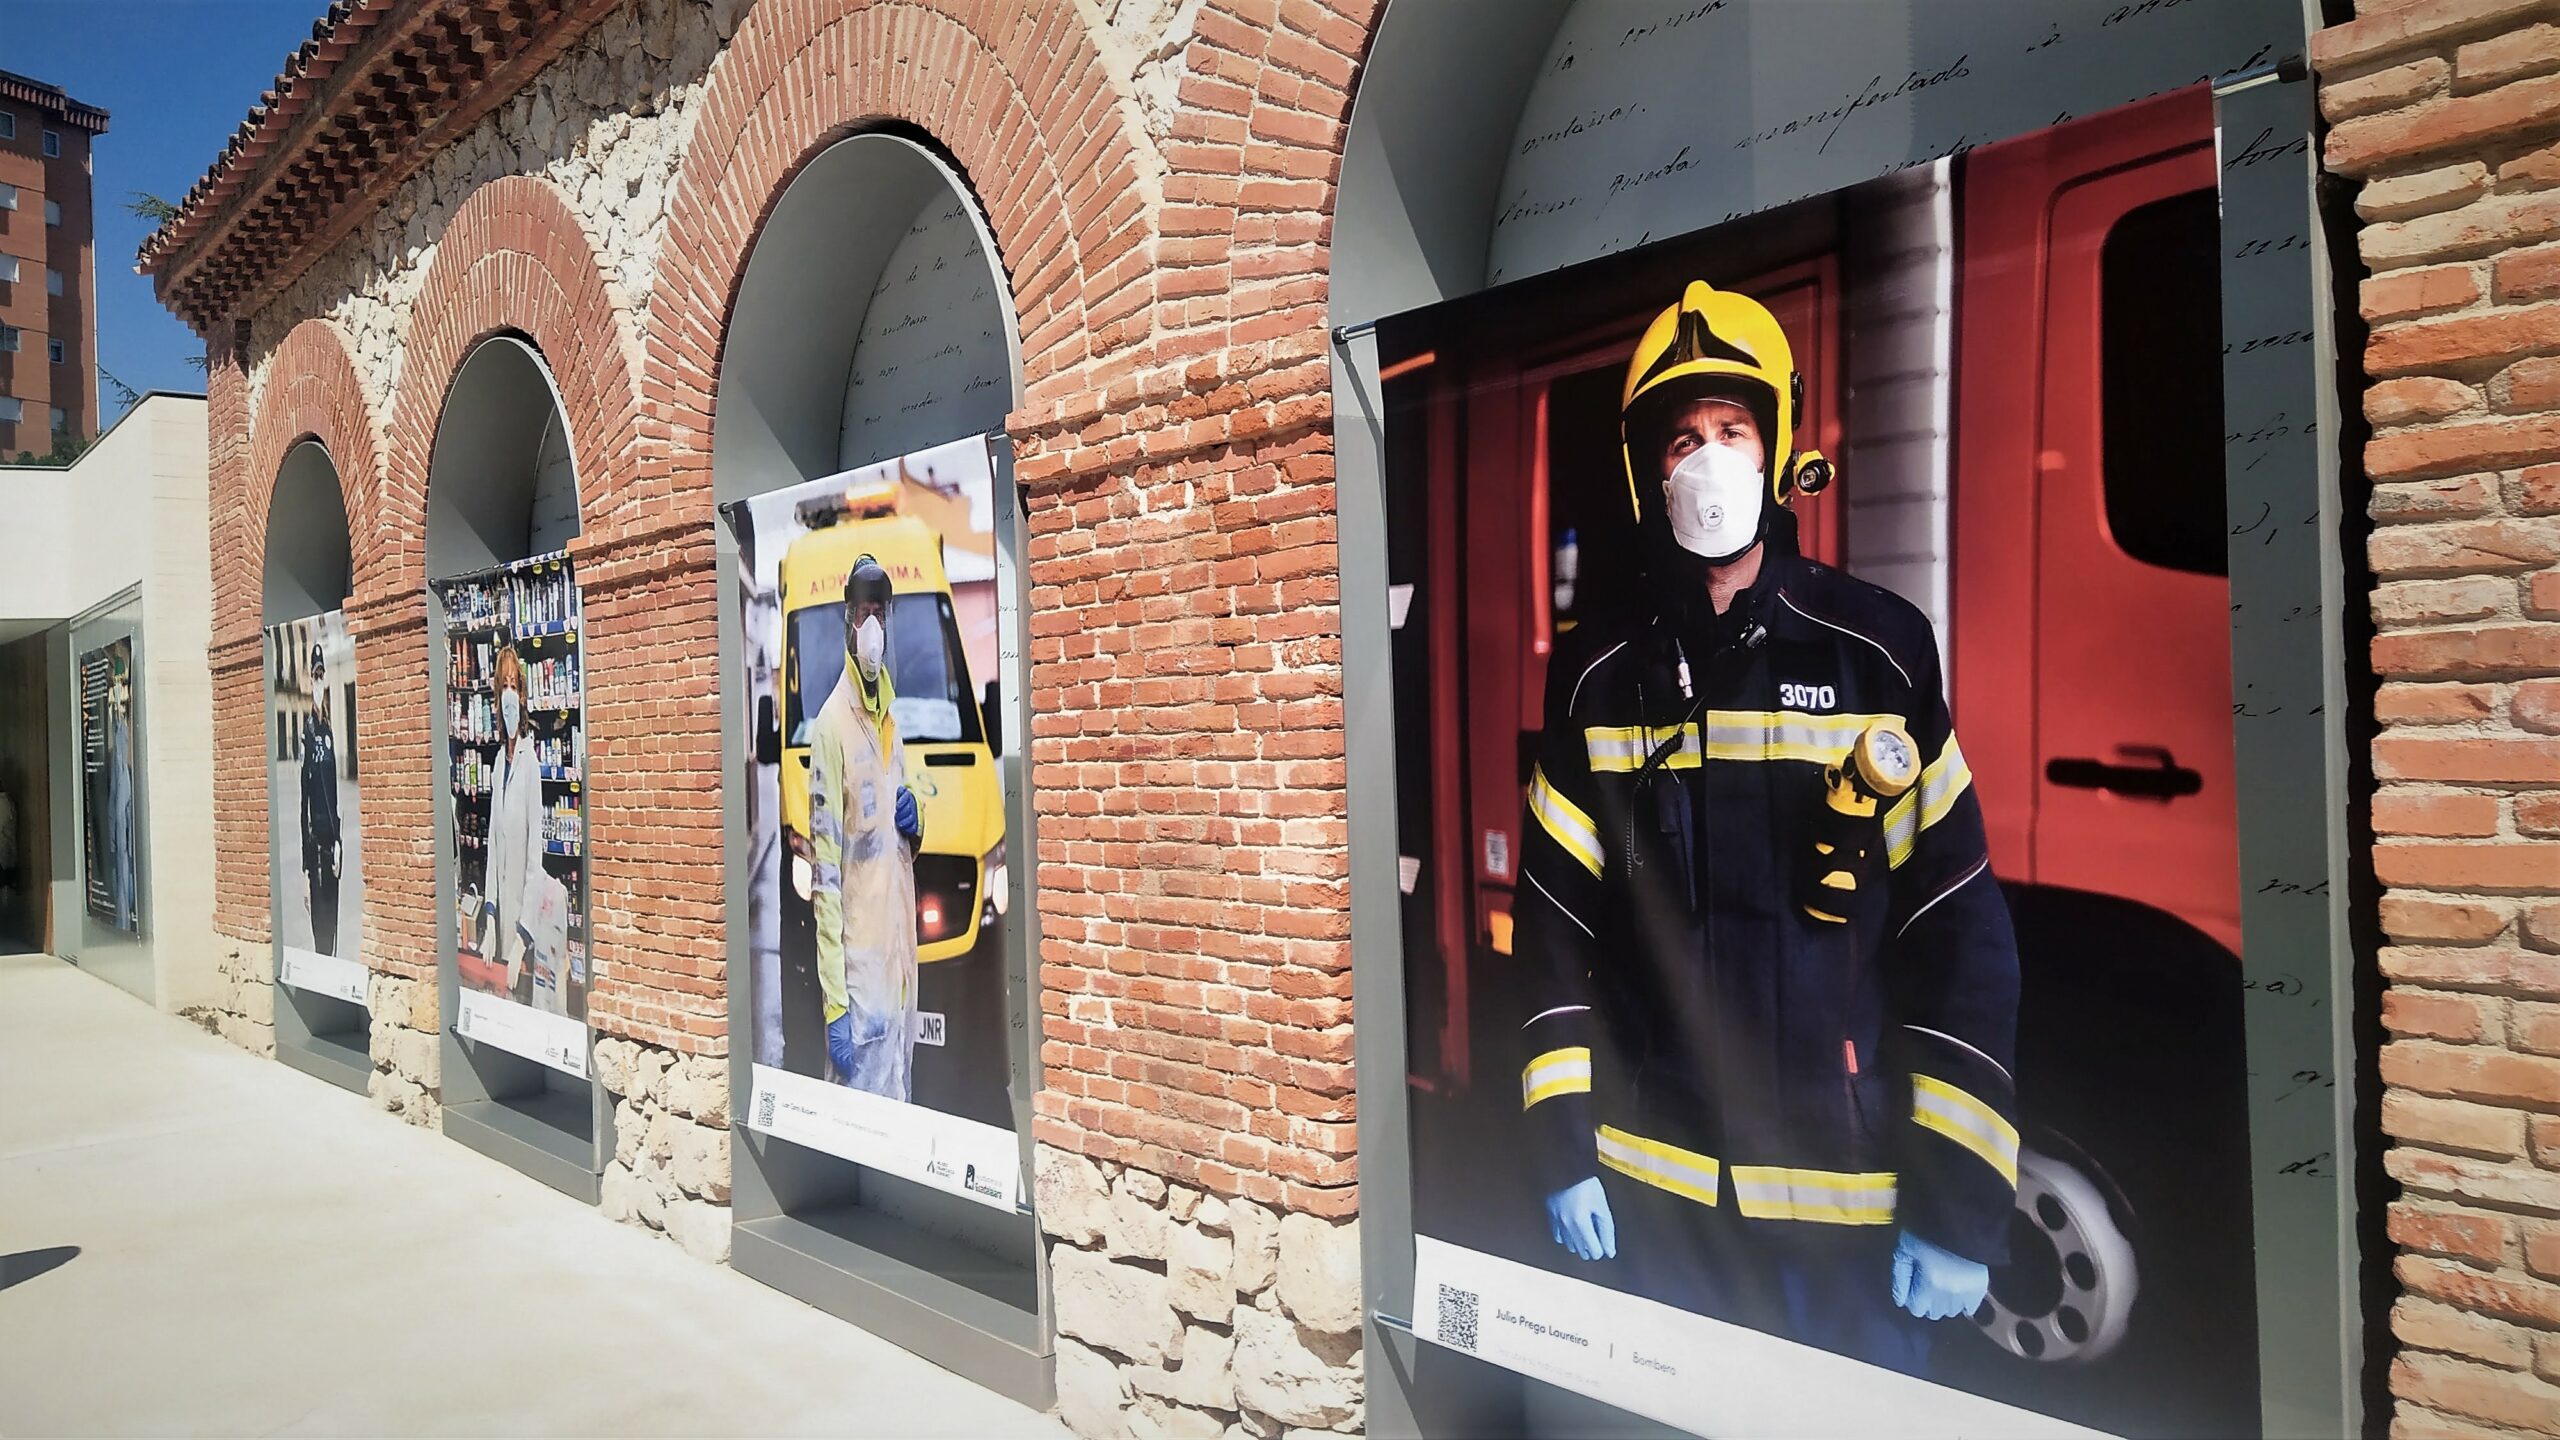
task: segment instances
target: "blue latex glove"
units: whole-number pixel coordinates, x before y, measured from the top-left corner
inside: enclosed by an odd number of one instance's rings
[[[1546,1198],[1553,1241],[1578,1257],[1588,1260],[1616,1258],[1614,1220],[1600,1180],[1595,1176],[1555,1192]]]
[[[921,822],[918,804],[911,789],[903,784],[898,787],[895,805],[895,824],[899,834],[912,844],[921,844]]]
[[[1893,1302],[1915,1317],[1927,1321],[1968,1315],[1980,1306],[1987,1293],[1990,1275],[1986,1265],[1963,1258],[1905,1230],[1901,1232],[1893,1260],[1892,1293]]]
[[[828,1023],[826,1029],[828,1052],[839,1082],[852,1075],[854,1067],[854,1041],[852,1017],[850,1012]]]

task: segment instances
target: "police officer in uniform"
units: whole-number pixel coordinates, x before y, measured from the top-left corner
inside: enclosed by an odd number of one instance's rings
[[[304,718],[301,737],[300,804],[302,863],[314,951],[335,956],[341,857],[341,830],[336,749],[322,645],[314,643],[308,655],[312,706]]]
[[[1829,481],[1829,463],[1798,447],[1803,391],[1783,329],[1757,301],[1696,282],[1642,336],[1622,389],[1623,462],[1641,548],[1643,603],[1617,619],[1577,626],[1550,665],[1543,731],[1530,781],[1517,906],[1523,1111],[1550,1235],[1605,1284],[1913,1374],[1926,1368],[1930,1322],[1967,1315],[1982,1303],[2014,1202],[2018,1145],[2011,1066],[2019,978],[2014,938],[1946,701],[1930,622],[1905,600],[1798,554],[1790,500]]]

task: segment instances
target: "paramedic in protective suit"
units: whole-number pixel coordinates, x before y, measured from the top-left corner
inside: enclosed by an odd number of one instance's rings
[[[830,1078],[843,1085],[900,1101],[910,1100],[917,1017],[918,951],[914,861],[922,839],[917,801],[905,782],[904,752],[892,711],[894,692],[887,660],[887,623],[894,588],[886,570],[866,554],[849,571],[843,595],[847,662],[811,728],[810,816],[818,967],[826,1017]]]
[[[1829,462],[1797,449],[1803,390],[1784,331],[1759,302],[1696,282],[1642,336],[1622,390],[1623,462],[1641,545],[1642,602],[1615,621],[1580,625],[1553,659],[1528,799],[1517,913],[1526,990],[1518,1009],[1524,1119],[1552,1238],[1607,1285],[1912,1374],[1926,1369],[1930,1323],[1976,1310],[2003,1255],[2019,1160],[2011,1068],[2019,972],[2010,920],[1988,862],[1983,822],[1946,704],[1931,624],[1905,600],[1798,554],[1790,499],[1829,482]]]
[[[300,796],[301,857],[313,949],[321,955],[337,955],[336,936],[342,858],[337,755],[322,645],[315,642],[308,653],[312,706],[304,718],[301,737]]]

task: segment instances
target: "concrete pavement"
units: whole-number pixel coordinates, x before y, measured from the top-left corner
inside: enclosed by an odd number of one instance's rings
[[[876,1337],[599,1214],[460,1146],[372,1110],[362,1099],[240,1050],[45,956],[0,957],[0,1434],[700,1434],[1019,1437],[1064,1440],[1064,1428]]]

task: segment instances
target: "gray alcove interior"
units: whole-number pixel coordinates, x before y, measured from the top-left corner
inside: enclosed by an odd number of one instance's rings
[[[272,488],[265,532],[262,623],[271,626],[343,608],[351,594],[351,538],[338,471],[327,447],[315,439],[303,439],[287,451]],[[369,1021],[364,1006],[277,983],[276,1044],[280,1061],[362,1094],[370,1084]],[[271,914],[281,914],[290,881],[280,846],[282,831],[270,820]],[[287,814],[277,764],[268,757],[270,817]],[[340,923],[351,933],[360,933],[360,912],[343,912]],[[281,966],[283,925],[272,926],[274,961]],[[267,754],[262,723],[261,756]]]
[[[498,334],[482,341],[466,356],[447,389],[429,464],[425,557],[429,581],[457,577],[566,547],[579,536],[579,490],[565,408],[546,360],[532,344],[515,334]],[[613,1146],[610,1097],[602,1087],[531,1060],[461,1039],[450,1022],[442,1029],[444,1132],[575,1197],[594,1202]],[[427,622],[431,784],[436,809],[439,982],[444,1016],[458,1015],[452,800],[443,720],[447,666],[443,608],[430,585]]]
[[[1018,325],[995,243],[964,180],[935,151],[899,133],[869,132],[846,137],[807,162],[774,205],[748,256],[722,346],[712,447],[716,499],[726,503],[963,437],[1000,432],[1020,392]],[[1045,1407],[1053,1392],[1044,1270],[1032,1215],[999,1211],[735,1125],[733,1266],[1032,1405]],[[726,880],[731,987],[732,1116],[747,1115],[754,1049],[746,867],[732,863]],[[746,647],[733,601],[738,550],[726,525],[718,527],[724,756],[749,753],[737,683]],[[1018,755],[1003,756],[1012,844],[1027,848],[1029,813]],[[723,786],[727,854],[749,854],[744,786]],[[996,511],[999,555],[1012,554],[1016,508],[1008,465],[998,464]],[[999,590],[1008,650],[1018,651],[1020,571],[1000,561]],[[1032,931],[1026,904],[1014,905],[1004,963],[1026,970]],[[1016,1084],[1015,1127],[1030,1175],[1028,1085]],[[1027,1025],[1012,1035],[1015,1076],[1036,1074]],[[1027,708],[1016,686],[1009,733],[1027,734]]]
[[[266,526],[262,624],[272,625],[342,607],[351,593],[351,541],[338,471],[325,445],[307,438],[289,449],[274,483]]]
[[[2185,32],[2109,27],[2159,8],[2067,1],[2037,8],[1995,0],[1828,0],[1820,7],[1775,0],[1591,0],[1580,17],[1574,0],[1399,0],[1385,9],[1359,79],[1336,196],[1330,266],[1330,322],[1350,328],[1787,202],[2051,123],[2057,112],[2088,113],[2213,77],[2269,71],[2259,90],[2226,98],[2219,112],[2236,148],[2258,133],[2306,133],[2311,117],[2285,109],[2310,86],[2273,83],[2273,61],[2300,54],[2321,17],[2305,0],[2255,0],[2166,11]],[[1396,889],[1398,844],[1381,399],[1376,343],[1357,330],[1334,348],[1334,377],[1359,1096],[1369,1432],[1376,1435],[1505,1433],[1655,1435],[1662,1427],[1413,1338],[1413,1209],[1404,947]],[[2288,1116],[2253,1087],[2262,1409],[2271,1433],[2341,1433],[2356,1428],[2361,1343],[2355,1294],[2357,1217],[2353,1162],[2318,1183],[2268,1183],[2276,1150],[2310,1127],[2341,1157],[2357,1154],[2344,1084],[2333,1114]],[[2306,1054],[2338,1075],[2355,1073],[2344,897],[2350,880],[2337,809],[2347,766],[2335,703],[2320,734],[2300,737],[2308,781],[2243,743],[2244,786],[2258,821],[2242,830],[2249,874],[2329,874],[2331,899],[2278,920],[2263,904],[2249,916],[2248,969],[2296,965],[2337,1000],[2298,1036],[2252,1013],[2251,1058]],[[1955,51],[1983,70],[2019,64],[2009,33],[2058,21],[2081,27],[2022,84],[1921,92],[1904,114],[1805,165],[1778,164],[1733,136],[1847,103],[1876,72]],[[1586,132],[1618,102],[1682,111],[1692,168],[1632,206],[1611,208],[1614,163],[1549,177],[1556,193],[1528,193],[1563,161],[1524,148],[1531,117],[1537,137]],[[2225,293],[2264,293],[2284,326],[2328,333],[2326,273],[2315,246],[2293,250],[2281,277],[2224,264]],[[1695,90],[1675,96],[1648,81],[1578,108],[1535,104],[1569,52],[1584,85],[1604,86],[1609,66],[1654,67],[1683,45],[1696,72]],[[2239,182],[2252,187],[2250,235],[2319,232],[2308,175],[2265,165]],[[2346,672],[2334,626],[2290,661],[2235,624],[2235,661],[2314,693]],[[2304,605],[2337,587],[2334,548],[2315,564],[2234,572],[2234,586]],[[2336,456],[2308,443],[2285,459],[2286,504],[2334,516]],[[2300,411],[2317,411],[2334,346],[2314,345],[2285,392]],[[1496,235],[1507,206],[1531,212],[1514,239]],[[1602,22],[1597,45],[1572,46],[1575,22]],[[1639,63],[1614,56],[1636,44],[1654,50]],[[1539,208],[1572,192],[1580,208]]]

